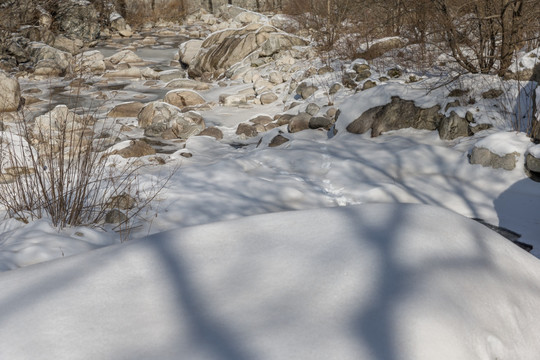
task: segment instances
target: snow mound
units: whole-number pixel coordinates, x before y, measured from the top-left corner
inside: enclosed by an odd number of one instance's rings
[[[480,359],[536,359],[540,350],[540,264],[538,260],[482,225],[447,210],[423,205],[372,204],[261,215],[156,234],[145,239],[0,274],[0,359],[361,359],[365,360]]]

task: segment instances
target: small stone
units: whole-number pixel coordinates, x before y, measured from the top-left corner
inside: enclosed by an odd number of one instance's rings
[[[128,217],[121,211],[117,209],[113,209],[106,214],[105,219],[105,223],[112,224],[117,224],[125,222],[128,220]]]

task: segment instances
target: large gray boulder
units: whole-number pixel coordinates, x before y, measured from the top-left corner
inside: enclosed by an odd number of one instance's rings
[[[8,75],[8,74],[1,70],[0,71],[0,112],[8,112],[17,111],[21,103],[21,94],[20,85],[17,79]]]
[[[469,122],[452,111],[449,117],[444,117],[442,120],[438,129],[440,138],[444,140],[451,140],[455,139],[459,137],[464,137],[472,135],[472,132],[469,126]]]
[[[440,108],[438,105],[426,109],[415,106],[414,101],[406,100],[394,96],[389,104],[372,108],[362,114],[347,126],[347,132],[360,134],[372,129],[371,137],[376,137],[387,131],[408,128],[435,130],[438,128],[443,117],[439,112]]]
[[[192,60],[189,70],[191,76],[196,77],[208,72],[213,74],[222,73],[235,64],[245,59],[247,56],[258,52],[257,56],[264,56],[261,54],[263,44],[270,40],[273,46],[279,42],[279,52],[297,46],[304,46],[308,44],[305,40],[296,36],[280,31],[272,26],[254,23],[240,29],[230,29],[214,33],[207,37],[201,45],[201,47],[197,54]],[[267,49],[263,53],[268,53]]]

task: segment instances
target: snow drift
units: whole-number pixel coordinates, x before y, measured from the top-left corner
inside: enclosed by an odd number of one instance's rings
[[[405,359],[536,359],[540,351],[540,265],[537,259],[482,225],[444,209],[424,205],[371,204],[345,207],[267,214],[162,233],[139,240],[0,274],[0,359],[364,359],[384,360]]]

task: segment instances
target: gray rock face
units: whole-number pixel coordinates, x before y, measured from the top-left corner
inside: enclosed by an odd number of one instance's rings
[[[278,134],[271,140],[268,146],[271,147],[276,147],[281,145],[289,141],[290,140],[280,134]]]
[[[493,153],[488,149],[480,147],[474,147],[471,152],[470,161],[471,164],[477,164],[481,165],[485,167],[500,168],[507,170],[512,170],[515,168],[517,160],[520,154],[515,152],[501,156]]]
[[[418,129],[436,130],[442,120],[442,116],[439,112],[440,108],[438,105],[427,109],[416,107],[413,101],[403,100],[398,97],[392,97],[391,103],[383,106],[375,107],[366,111],[350,124],[348,125],[347,130],[352,133],[363,133],[371,129],[373,138],[386,131],[395,130],[412,127]]]
[[[8,75],[8,74],[1,70],[0,71],[0,112],[6,112],[17,111],[21,102],[21,92],[19,83],[17,79]]]

